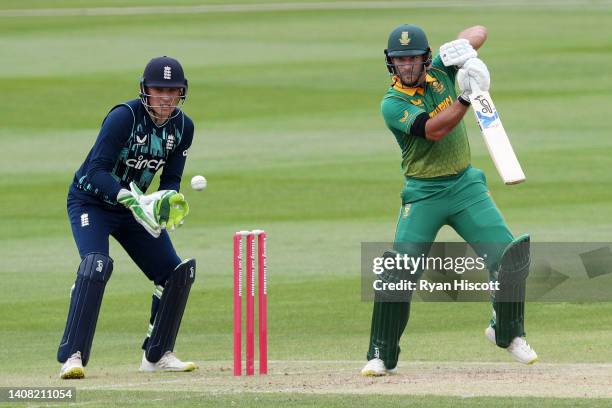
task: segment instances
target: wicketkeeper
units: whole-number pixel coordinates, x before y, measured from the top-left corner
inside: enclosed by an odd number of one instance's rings
[[[65,330],[56,356],[61,365],[60,378],[84,378],[84,367],[88,362],[104,290],[113,270],[113,261],[109,255],[109,236],[113,236],[155,286],[153,294],[149,329],[142,347],[144,351],[140,371],[193,371],[196,367],[195,363],[178,360],[173,351],[175,342],[191,286],[195,279],[195,259],[181,260],[177,255],[166,230],[180,226],[190,210],[183,195],[178,192],[188,150],[192,142],[194,128],[193,121],[180,109],[187,96],[188,84],[181,65],[177,60],[165,56],[152,59],[145,68],[140,85],[140,98],[114,106],[104,119],[96,141],[80,168],[76,172],[68,193],[67,208],[73,234],[81,259],[75,282],[71,290],[70,303]],[[161,169],[159,190],[149,195],[144,194],[149,187],[156,172]]]
[[[487,29],[481,26],[468,27],[458,35],[458,39],[441,46],[439,54],[434,59],[423,29],[413,25],[402,25],[390,32],[387,48],[384,52],[387,67],[393,82],[382,100],[381,111],[387,126],[395,137],[401,149],[405,184],[401,194],[402,202],[395,237],[395,250],[416,257],[428,251],[442,225],[450,225],[481,257],[485,253],[492,280],[499,281],[500,290],[493,302],[494,314],[484,334],[493,343],[507,350],[519,362],[530,364],[537,360],[537,355],[525,340],[524,321],[524,287],[529,268],[529,235],[513,237],[500,212],[491,198],[483,171],[471,166],[470,149],[463,118],[470,105],[471,84],[484,91],[489,91],[490,79],[488,70],[483,61],[477,58],[477,51],[487,39]],[[368,376],[382,376],[395,370],[400,352],[399,341],[409,319],[410,301],[393,301],[380,296],[374,301],[369,349],[367,355],[368,362],[361,372]],[[389,271],[381,278],[392,283],[403,276],[396,271]],[[456,82],[460,90],[459,96],[454,88]]]

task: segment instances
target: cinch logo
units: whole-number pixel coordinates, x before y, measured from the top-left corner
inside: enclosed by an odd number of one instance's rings
[[[161,159],[157,160],[153,159],[143,159],[143,155],[139,156],[138,155],[138,159],[129,159],[125,162],[128,167],[131,167],[139,170],[145,168],[151,169],[158,170],[165,164],[165,160]]]
[[[165,66],[164,69],[163,75],[164,79],[171,79],[171,67],[169,66]]]

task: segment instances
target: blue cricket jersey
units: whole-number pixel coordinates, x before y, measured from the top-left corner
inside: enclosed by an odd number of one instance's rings
[[[81,166],[75,174],[70,190],[70,194],[88,202],[97,202],[101,200],[110,204],[116,204],[116,197],[121,188],[129,189],[129,184],[132,180],[143,192],[147,190],[157,171],[162,169],[159,190],[179,190],[188,150],[192,143],[194,128],[192,120],[182,111],[175,117],[158,127],[152,120],[139,99],[135,99],[113,107],[104,120],[95,143]]]

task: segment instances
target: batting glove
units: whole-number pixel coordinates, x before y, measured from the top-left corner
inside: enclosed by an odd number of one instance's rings
[[[456,66],[460,68],[463,67],[464,63],[470,59],[477,57],[477,51],[472,46],[467,39],[459,39],[443,44],[440,48],[440,56],[442,61],[445,66]]]
[[[488,92],[490,85],[490,75],[486,64],[481,60],[477,58],[473,58],[467,61],[466,61],[462,68],[457,72],[457,82],[462,93],[461,96],[469,98],[470,94],[478,90]]]

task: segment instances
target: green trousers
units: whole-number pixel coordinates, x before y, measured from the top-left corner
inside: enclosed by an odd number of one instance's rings
[[[491,272],[496,269],[503,250],[514,239],[500,212],[491,198],[486,183],[486,179],[482,171],[471,166],[457,176],[429,179],[417,179],[407,178],[402,195],[402,202],[396,230],[395,241],[397,249],[401,248],[403,243],[421,243],[425,244],[433,242],[439,230],[445,225],[451,226],[480,256],[482,248],[478,244],[487,245],[487,266]],[[370,342],[367,359],[382,358],[388,370],[394,368],[397,364],[400,349],[399,340],[407,324],[410,312],[410,302],[378,302],[374,301]],[[491,251],[491,243],[500,244],[492,246],[497,250]]]

